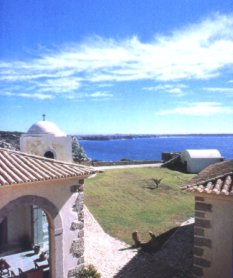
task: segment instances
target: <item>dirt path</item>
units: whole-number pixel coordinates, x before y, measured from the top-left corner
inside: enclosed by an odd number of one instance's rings
[[[106,234],[102,228],[99,224],[94,218],[87,208],[85,207],[84,211],[85,215],[85,264],[93,264],[98,270],[101,274],[101,277],[106,278],[114,277],[120,270],[125,265],[137,254],[135,250],[131,250],[119,251],[129,247],[126,243],[120,241]]]

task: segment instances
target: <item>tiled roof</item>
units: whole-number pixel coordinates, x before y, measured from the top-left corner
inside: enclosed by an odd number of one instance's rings
[[[33,155],[31,155],[24,153],[0,148],[0,186],[7,185],[18,184],[30,182],[36,182],[46,180],[60,179],[64,178],[75,177],[85,177],[96,173],[97,172],[94,168],[78,164],[64,162]]]
[[[189,191],[196,192],[211,194],[233,195],[233,160],[229,160],[231,161],[226,161],[218,163],[213,164],[209,166],[202,171],[189,182],[189,183],[182,187],[182,189]]]

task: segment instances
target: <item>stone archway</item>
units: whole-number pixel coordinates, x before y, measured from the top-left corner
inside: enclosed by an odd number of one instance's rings
[[[11,201],[0,210],[0,224],[5,218],[9,213],[18,207],[22,205],[34,205],[39,207],[44,210],[47,216],[49,224],[50,246],[50,277],[54,278],[63,277],[63,252],[62,247],[63,235],[62,220],[60,216],[57,208],[52,202],[47,199],[43,197],[32,195],[28,195],[19,197]]]

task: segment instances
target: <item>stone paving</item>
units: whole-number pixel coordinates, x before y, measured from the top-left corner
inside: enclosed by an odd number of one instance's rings
[[[101,274],[101,278],[107,278],[114,277],[115,274],[120,271],[122,267],[128,263],[138,253],[133,249],[126,249],[130,247],[130,246],[123,242],[112,237],[105,233],[101,226],[98,223],[93,216],[85,206],[84,211],[85,219],[84,217],[85,225],[85,251],[84,255],[85,259],[85,264],[93,264]]]
[[[34,260],[39,258],[39,256],[38,254],[34,254],[34,252],[32,249],[31,251],[27,251],[9,255],[4,257],[4,258],[10,266],[10,270],[13,271],[14,271],[15,274],[18,274],[18,270],[19,268],[24,271],[25,271],[36,268],[35,267]],[[41,267],[43,265],[47,265],[47,260],[40,263]]]

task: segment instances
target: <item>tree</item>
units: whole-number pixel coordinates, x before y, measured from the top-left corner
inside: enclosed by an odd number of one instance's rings
[[[73,159],[75,162],[86,161],[90,161],[90,157],[89,159],[88,157],[84,150],[82,146],[81,147],[76,137],[75,136],[71,139],[73,140],[72,143],[72,151]]]

